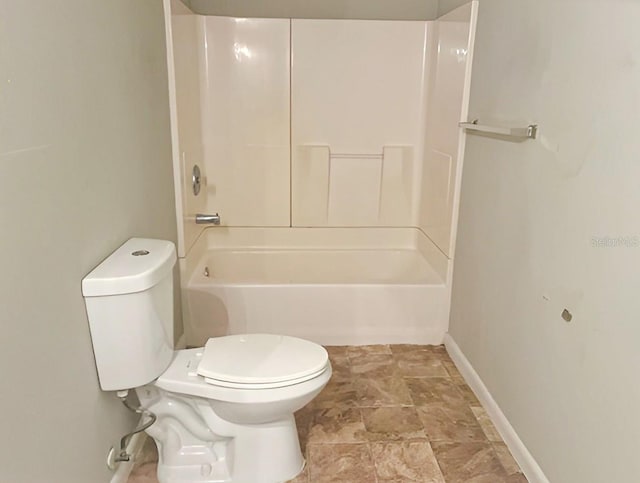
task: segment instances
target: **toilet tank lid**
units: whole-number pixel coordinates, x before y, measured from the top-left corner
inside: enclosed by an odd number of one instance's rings
[[[82,280],[82,293],[86,297],[117,295],[144,291],[155,285],[171,272],[176,260],[175,245],[169,241],[155,239],[131,238],[104,260]]]

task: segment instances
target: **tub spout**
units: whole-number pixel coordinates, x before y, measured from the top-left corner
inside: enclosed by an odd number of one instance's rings
[[[196,214],[195,217],[195,223],[198,224],[209,224],[220,225],[220,217],[218,213],[216,213],[211,215],[207,214]]]

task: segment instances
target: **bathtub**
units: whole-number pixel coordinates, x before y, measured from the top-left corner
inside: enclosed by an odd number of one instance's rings
[[[421,231],[411,228],[235,228],[213,227],[205,230],[185,257],[180,260],[184,327],[187,346],[201,346],[209,337],[250,332],[277,333],[301,337],[327,345],[391,343],[441,344],[448,325],[450,262]]]

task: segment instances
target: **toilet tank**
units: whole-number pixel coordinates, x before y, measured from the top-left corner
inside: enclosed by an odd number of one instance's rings
[[[153,239],[131,238],[101,263],[82,280],[82,290],[86,306],[97,369],[101,388],[106,391],[129,389],[145,385],[160,376],[172,361],[173,351],[173,270],[176,260],[175,248],[172,242]]]

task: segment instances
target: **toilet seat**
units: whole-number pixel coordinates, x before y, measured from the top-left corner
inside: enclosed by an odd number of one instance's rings
[[[304,381],[289,384],[274,388],[264,387],[256,389],[226,387],[206,382],[204,377],[197,374],[197,370],[203,355],[203,348],[175,350],[172,362],[162,375],[152,385],[172,393],[234,403],[252,404],[259,403],[278,403],[285,398],[298,397],[325,385],[332,373],[330,361],[316,376]]]
[[[208,339],[202,357],[197,369],[197,374],[203,377],[207,383],[223,387],[241,389],[262,389],[282,387],[300,383],[314,378],[326,370],[329,355],[322,346],[306,340],[288,336],[268,334],[243,334]]]
[[[223,387],[237,389],[267,389],[284,387],[301,383],[307,381],[316,377],[326,370],[326,365],[321,370],[301,378],[278,382],[253,384],[249,383],[236,383],[228,381],[222,381],[210,378],[203,378],[207,384]]]

